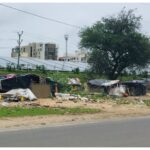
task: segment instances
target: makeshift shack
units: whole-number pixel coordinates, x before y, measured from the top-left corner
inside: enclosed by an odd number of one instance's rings
[[[50,95],[50,85],[46,83],[46,79],[40,77],[40,76],[32,74],[24,74],[19,75],[9,74],[10,75],[6,75],[0,76],[0,93],[6,93],[2,95],[4,95],[8,97],[10,99],[11,96],[12,98],[12,95],[10,95],[7,93],[5,92],[9,92],[11,90],[15,90],[21,89],[28,92],[30,91],[26,89],[30,89],[32,91],[29,93],[33,92],[37,98],[48,98]],[[14,97],[15,95],[17,93],[14,93]]]
[[[21,89],[31,88],[31,84],[32,82],[37,83],[39,83],[39,76],[31,74],[27,74],[23,75],[16,75],[10,78],[11,77],[7,78],[7,77],[0,80],[0,92],[6,92],[13,89],[23,88]],[[5,77],[4,75],[3,77]]]
[[[90,80],[88,83],[89,86],[92,90],[93,92],[93,88],[95,92],[95,88],[98,92],[104,92],[106,94],[113,96],[120,96],[118,97],[126,96],[125,92],[126,94],[126,91],[125,86],[121,85],[119,80],[108,80],[100,79],[96,79],[94,80]]]
[[[134,80],[130,81],[122,82],[122,85],[125,85],[127,89],[128,94],[131,96],[139,96],[146,95],[146,82],[143,80]]]

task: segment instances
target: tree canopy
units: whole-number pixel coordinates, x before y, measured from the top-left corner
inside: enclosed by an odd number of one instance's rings
[[[88,62],[91,64],[91,68],[93,72],[104,74],[108,76],[108,78],[112,79],[116,79],[121,73],[124,69],[128,67],[141,66],[145,66],[148,62],[150,59],[150,42],[149,37],[148,37],[140,32],[141,22],[141,16],[136,16],[134,12],[134,10],[130,10],[126,11],[124,7],[119,14],[115,16],[111,16],[106,18],[102,18],[102,20],[97,22],[92,26],[83,28],[79,33],[79,35],[81,39],[80,43],[80,47],[88,49],[90,51],[89,56]]]

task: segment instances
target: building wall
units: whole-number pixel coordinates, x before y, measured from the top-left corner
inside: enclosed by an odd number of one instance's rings
[[[87,62],[88,56],[87,58],[88,55],[86,50],[77,50],[76,52],[75,50],[75,55],[79,62]]]
[[[22,46],[20,51],[20,55],[23,57],[30,57],[29,48],[28,46]]]
[[[66,61],[77,62],[82,62],[86,63],[88,58],[87,56],[88,56],[87,52],[83,50],[79,50],[75,51],[75,54],[73,55],[68,55],[67,60],[65,56],[61,57],[60,56],[58,60],[62,61]]]
[[[45,59],[48,59],[57,60],[58,50],[58,49],[55,44],[52,44],[48,43],[46,44],[45,45]]]

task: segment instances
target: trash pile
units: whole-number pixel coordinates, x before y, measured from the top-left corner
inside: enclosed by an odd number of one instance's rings
[[[72,94],[59,93],[55,93],[55,95],[58,101],[59,100],[73,100],[71,101],[77,100],[88,101],[89,99],[85,97],[81,97],[80,95]]]
[[[79,95],[71,94],[59,93],[55,93],[56,98],[59,100],[76,100],[80,98],[80,96]]]

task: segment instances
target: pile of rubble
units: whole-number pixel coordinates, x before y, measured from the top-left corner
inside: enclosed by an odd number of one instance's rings
[[[59,93],[55,93],[56,99],[61,100],[78,100],[87,101],[90,100],[86,97],[81,97],[80,95],[72,94]]]

